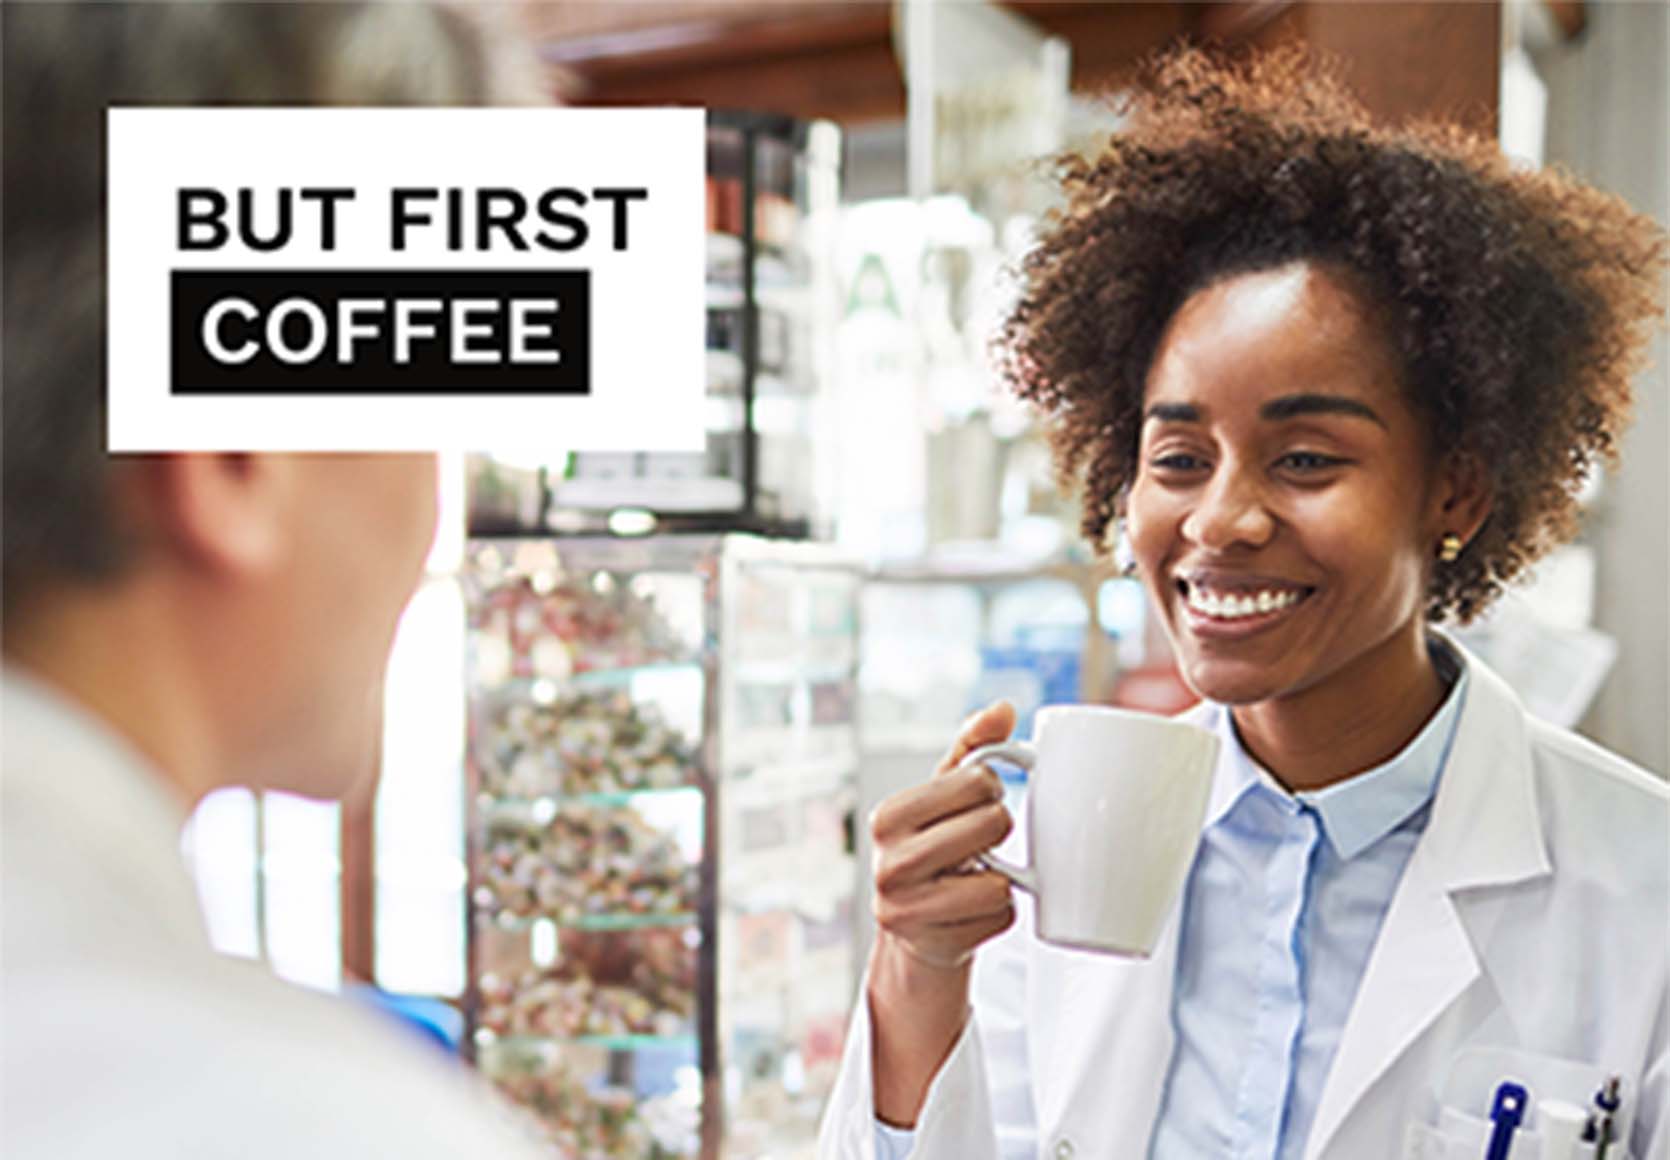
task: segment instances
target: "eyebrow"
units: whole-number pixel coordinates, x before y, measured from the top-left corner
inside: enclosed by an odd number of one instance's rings
[[[1308,415],[1329,414],[1363,418],[1386,428],[1384,420],[1369,406],[1357,400],[1341,396],[1307,393],[1280,397],[1261,406],[1259,413],[1261,418],[1270,421],[1279,421]],[[1200,410],[1194,405],[1185,403],[1158,403],[1149,407],[1145,413],[1145,421],[1174,422],[1200,422]]]
[[[1349,416],[1366,419],[1383,427],[1387,425],[1372,408],[1358,400],[1341,396],[1307,393],[1281,397],[1264,404],[1260,409],[1260,416],[1266,420],[1277,421],[1306,415],[1329,414]]]

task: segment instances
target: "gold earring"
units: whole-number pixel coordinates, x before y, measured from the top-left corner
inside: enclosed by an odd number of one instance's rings
[[[1119,520],[1115,526],[1115,543],[1113,555],[1115,565],[1120,575],[1127,578],[1136,576],[1138,568],[1125,521]]]
[[[1453,533],[1448,533],[1441,540],[1438,553],[1439,560],[1444,563],[1453,563],[1459,556],[1463,548],[1463,542],[1459,536]]]

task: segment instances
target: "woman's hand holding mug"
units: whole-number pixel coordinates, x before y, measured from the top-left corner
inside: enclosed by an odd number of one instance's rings
[[[877,934],[871,956],[868,991],[873,1037],[873,1073],[877,1115],[889,1124],[912,1125],[932,1079],[959,1036],[968,1011],[969,971],[975,948],[1008,928],[1015,919],[1009,881],[996,871],[972,868],[974,859],[1002,841],[1013,827],[998,777],[983,765],[957,769],[971,751],[1006,740],[1016,724],[1014,708],[1000,701],[970,718],[930,780],[884,799],[871,816]]]
[[[969,962],[976,947],[1013,923],[1010,881],[1036,895],[1036,936],[1062,947],[1141,958],[1154,953],[1175,907],[1199,840],[1220,742],[1213,733],[1185,721],[1099,705],[1052,705],[1037,712],[1034,741],[1005,741],[1015,722],[1011,707],[993,706],[969,721],[933,781],[889,798],[875,813],[877,946],[871,961],[869,996],[873,1027],[877,1113],[891,1122],[913,1122],[930,1081],[959,1036],[968,1006]],[[989,852],[1012,828],[997,779],[984,764],[996,758],[1029,768],[1029,863],[1015,866]]]
[[[1008,928],[1013,918],[1010,882],[997,872],[974,868],[974,859],[1004,840],[1014,822],[1002,800],[1002,782],[988,767],[956,768],[967,753],[1007,737],[1014,724],[1014,710],[1005,702],[986,708],[968,721],[932,779],[887,798],[871,817],[876,920],[883,937],[928,967],[946,971],[964,966],[979,944]]]

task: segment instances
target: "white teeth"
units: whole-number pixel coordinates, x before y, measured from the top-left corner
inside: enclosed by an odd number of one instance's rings
[[[1232,593],[1221,594],[1204,590],[1192,584],[1187,587],[1186,599],[1191,608],[1218,619],[1233,619],[1278,611],[1289,607],[1300,599],[1301,593],[1296,590],[1263,590],[1253,594],[1239,595]]]

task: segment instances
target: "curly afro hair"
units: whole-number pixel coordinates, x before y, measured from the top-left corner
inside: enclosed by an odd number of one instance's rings
[[[1357,275],[1390,329],[1413,404],[1428,420],[1433,454],[1470,453],[1486,471],[1493,494],[1493,514],[1456,563],[1432,569],[1427,615],[1466,622],[1492,601],[1510,579],[1577,530],[1577,492],[1594,464],[1614,461],[1630,408],[1630,382],[1661,312],[1665,235],[1653,220],[1564,173],[1516,169],[1490,141],[1444,125],[1377,126],[1344,85],[1334,64],[1296,46],[1236,64],[1187,47],[1149,61],[1119,103],[1124,125],[1095,156],[1067,156],[1056,163],[1065,199],[1020,267],[1020,297],[996,341],[998,361],[1017,394],[1043,412],[1063,486],[1083,491],[1083,534],[1102,551],[1135,474],[1145,379],[1167,321],[1190,295],[1224,277],[1306,259],[1336,263]]]

